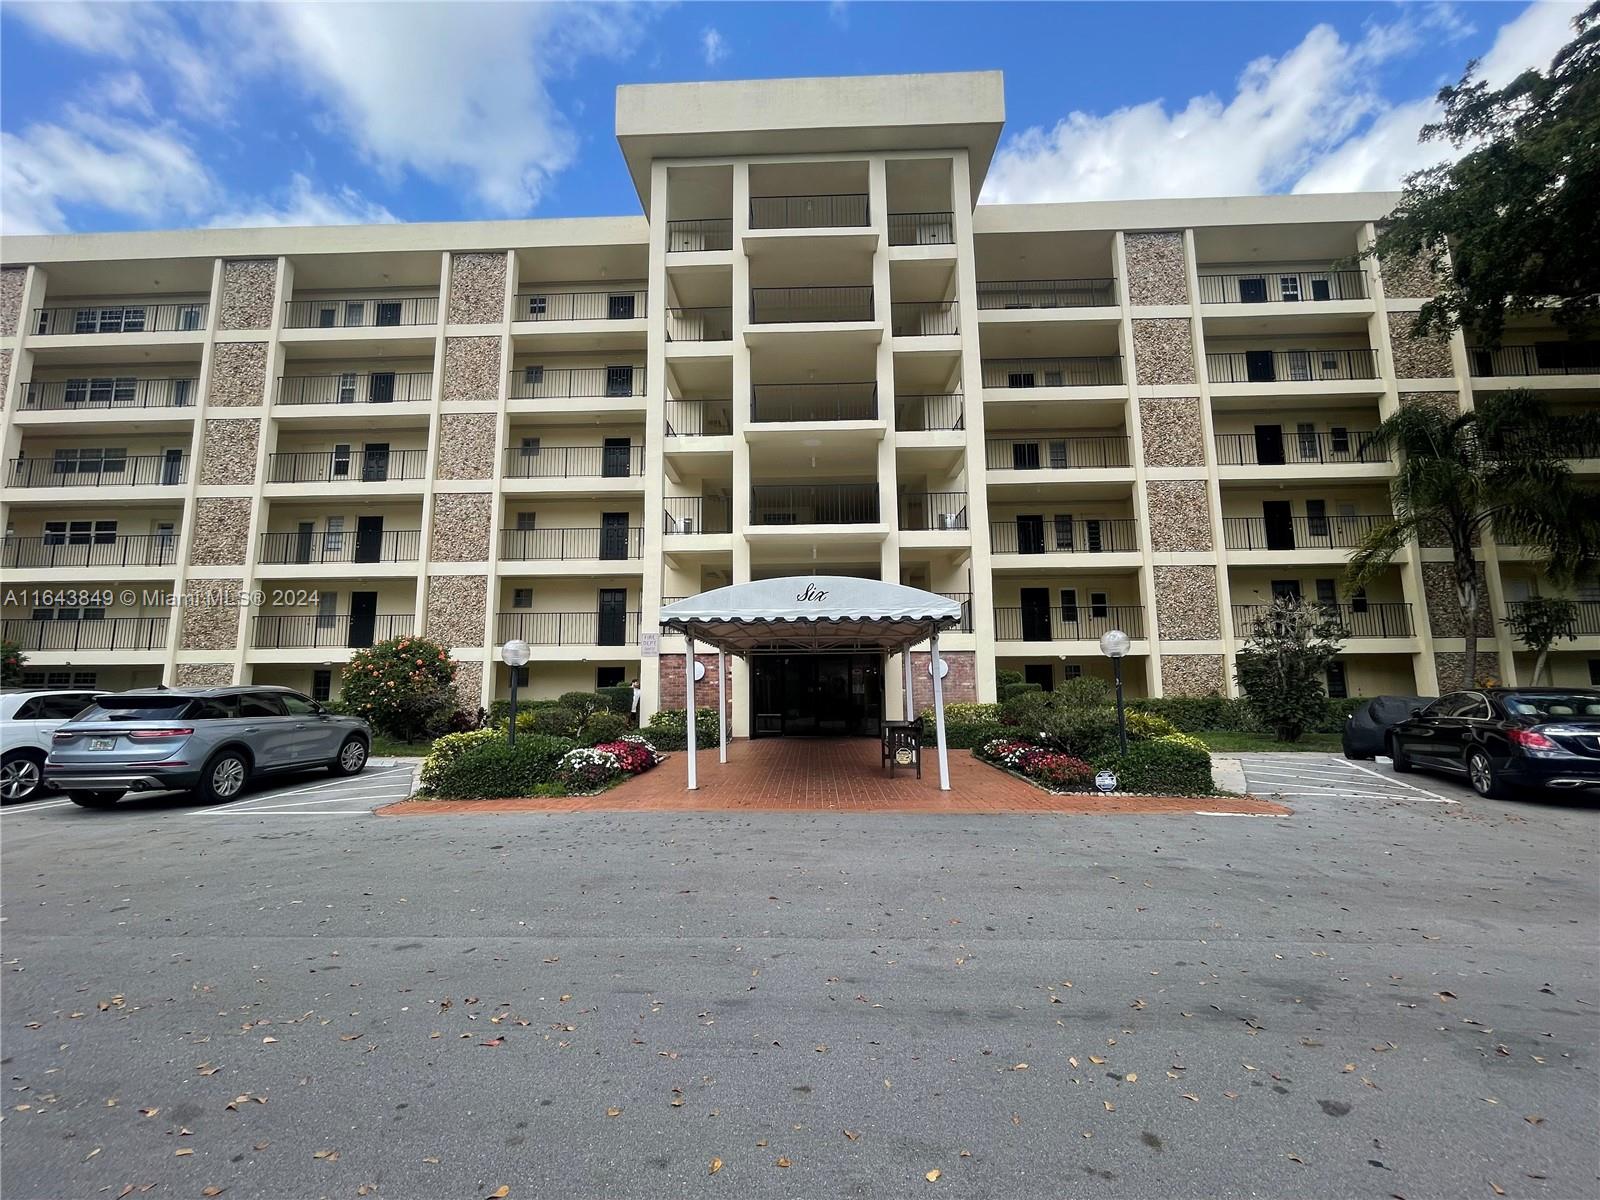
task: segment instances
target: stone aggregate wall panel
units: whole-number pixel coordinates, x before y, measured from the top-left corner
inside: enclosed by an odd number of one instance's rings
[[[1136,382],[1140,385],[1162,385],[1191,384],[1196,382],[1191,322],[1183,318],[1140,318],[1133,321],[1133,343],[1136,362]]]
[[[1421,573],[1429,623],[1434,638],[1459,638],[1465,635],[1465,624],[1458,600],[1453,567],[1451,563],[1430,561],[1421,563]],[[1480,598],[1476,624],[1479,638],[1494,637],[1494,627],[1484,565],[1480,562],[1475,567]]]
[[[1391,256],[1379,261],[1385,296],[1389,298],[1430,299],[1438,293],[1440,281],[1433,268],[1423,257]]]
[[[1198,398],[1172,398],[1140,397],[1139,404],[1142,449],[1146,466],[1163,467],[1199,467],[1205,464],[1203,427],[1201,403]]]
[[[1480,645],[1476,659],[1476,679],[1466,679],[1465,663],[1465,652],[1437,651],[1433,654],[1441,694],[1449,691],[1478,687],[1490,681],[1498,683],[1503,681],[1498,652]]]
[[[1150,480],[1145,485],[1149,514],[1151,549],[1156,552],[1191,552],[1208,551],[1214,548],[1206,483],[1202,480]]]
[[[1218,640],[1221,636],[1218,587],[1215,568],[1202,565],[1158,565],[1153,568],[1155,604],[1160,636],[1163,641]]]
[[[468,337],[449,337],[445,342],[442,388],[442,397],[445,402],[498,401],[501,373],[501,338],[493,335]]]
[[[274,313],[277,266],[276,259],[255,259],[251,260],[228,260],[223,265],[222,290],[217,327],[222,330],[270,330]]]
[[[1436,338],[1415,338],[1411,336],[1416,324],[1415,313],[1391,311],[1388,315],[1391,353],[1396,377],[1402,379],[1448,378],[1454,375],[1448,341]]]
[[[199,481],[202,485],[221,486],[227,485],[250,486],[255,482],[257,455],[261,423],[259,419],[226,419],[208,418],[205,422],[202,450],[202,463]]]
[[[448,647],[473,647],[483,645],[486,612],[488,579],[486,575],[432,575],[429,580],[427,612],[427,637]]]
[[[1412,391],[1398,393],[1398,403],[1400,407],[1431,407],[1448,417],[1453,418],[1460,415],[1460,406],[1457,394],[1451,391]]]
[[[235,684],[233,664],[212,662],[178,662],[175,671],[175,685],[181,687],[220,687]]]
[[[460,709],[469,714],[475,714],[482,706],[482,689],[484,674],[484,667],[482,661],[458,660],[452,686]]]
[[[13,336],[17,334],[21,319],[21,306],[23,301],[26,279],[26,268],[6,268],[0,271],[0,336]]]
[[[211,579],[189,578],[185,584],[184,604],[179,607],[182,630],[179,648],[183,650],[235,650],[239,644],[240,600],[242,581],[234,579]]]
[[[267,374],[267,345],[263,342],[219,342],[214,347],[210,389],[207,402],[209,407],[223,408],[256,406],[263,403]]]
[[[435,496],[432,529],[432,560],[442,562],[481,562],[489,559],[492,497],[482,493],[439,493]]]
[[[190,564],[207,566],[243,564],[246,559],[251,511],[251,498],[243,496],[201,497],[196,499],[193,531],[190,549]]]
[[[1180,655],[1162,655],[1160,660],[1163,694],[1167,696],[1206,696],[1214,693],[1224,694],[1226,690],[1223,656],[1215,654]]]
[[[499,324],[504,320],[507,256],[503,253],[474,253],[456,253],[452,257],[447,319],[449,324]]]
[[[0,407],[4,404],[12,367],[13,353],[10,349],[0,350]]]
[[[1183,235],[1176,232],[1143,232],[1125,234],[1125,252],[1129,303],[1136,305],[1181,305],[1189,302]]]
[[[499,417],[489,413],[444,413],[441,417],[436,473],[436,478],[447,480],[478,480],[493,478],[496,435]]]

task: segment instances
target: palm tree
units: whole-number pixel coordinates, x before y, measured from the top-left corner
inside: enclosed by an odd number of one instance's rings
[[[1400,459],[1391,488],[1393,516],[1370,530],[1348,564],[1347,579],[1352,590],[1369,585],[1412,541],[1448,546],[1465,639],[1465,683],[1477,679],[1477,627],[1483,599],[1478,582],[1476,546],[1488,534],[1502,544],[1521,546],[1558,586],[1593,572],[1600,559],[1600,519],[1594,514],[1598,498],[1577,485],[1565,460],[1600,434],[1600,414],[1556,415],[1540,396],[1518,389],[1485,397],[1471,410],[1454,414],[1429,405],[1404,406],[1380,425],[1372,440]]]

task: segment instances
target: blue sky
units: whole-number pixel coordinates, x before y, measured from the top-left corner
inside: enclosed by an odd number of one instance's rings
[[[1432,94],[1478,57],[1492,82],[1540,65],[1566,40],[1577,3],[885,4],[81,4],[60,0],[49,4],[7,3],[0,13],[0,215],[6,232],[616,214],[639,211],[613,135],[613,90],[618,83],[999,68],[1006,73],[1007,125],[984,200],[1033,201],[1394,187],[1404,172],[1446,156],[1444,147],[1418,147],[1415,133],[1433,111]]]

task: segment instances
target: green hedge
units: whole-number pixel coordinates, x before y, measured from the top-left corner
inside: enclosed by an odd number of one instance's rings
[[[653,715],[643,733],[658,750],[685,750],[688,743],[684,709],[660,709]],[[718,743],[717,713],[715,707],[698,707],[696,711],[696,741],[698,750],[714,746]]]
[[[1117,773],[1119,791],[1163,795],[1208,795],[1214,791],[1209,754],[1182,734],[1129,743],[1127,755],[1119,757],[1115,753],[1099,757],[1095,763],[1096,769],[1109,768]]]
[[[624,716],[608,710],[595,712],[583,725],[580,739],[585,745],[592,746],[600,743],[614,741],[629,731],[629,723]]]
[[[1016,731],[996,722],[970,721],[957,721],[949,719],[947,714],[946,727],[946,748],[972,750],[995,738],[1010,735],[1015,735]],[[921,743],[925,747],[936,747],[936,729],[931,712],[924,722]]]
[[[626,718],[630,718],[632,713],[632,688],[628,686],[616,686],[610,687],[598,688],[595,694],[602,699],[609,710]]]
[[[1160,715],[1183,732],[1219,731],[1260,733],[1266,731],[1244,698],[1229,698],[1214,693],[1203,697],[1136,698],[1128,701],[1128,709]],[[1341,732],[1350,713],[1368,698],[1358,697],[1345,699],[1324,699],[1325,713],[1308,728],[1309,732],[1332,733]]]
[[[424,794],[446,798],[495,798],[561,793],[555,770],[562,756],[576,745],[571,740],[531,734],[519,735],[515,745],[509,745],[504,729],[485,729],[438,738],[421,769],[420,781]]]

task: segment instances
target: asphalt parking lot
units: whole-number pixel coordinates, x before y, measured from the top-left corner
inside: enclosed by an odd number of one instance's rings
[[[1256,753],[1239,755],[1250,792],[1265,798],[1275,798],[1291,805],[1312,800],[1362,800],[1401,803],[1457,803],[1480,800],[1469,786],[1450,778],[1414,772],[1399,777],[1386,757],[1360,762],[1346,759],[1340,754],[1283,753]]]
[[[331,788],[327,775],[284,781],[223,808],[202,811],[181,797],[145,797],[102,812],[60,806],[0,815],[0,991],[6,1084],[0,1188],[9,1199],[142,1195],[478,1197],[859,1196],[1057,1197],[1591,1196],[1600,1177],[1592,1117],[1600,1100],[1600,811],[1591,805],[1446,798],[1341,779],[1315,755],[1286,773],[1275,756],[1244,756],[1246,769],[1297,791],[1288,817],[605,812],[389,818],[362,815],[409,780],[380,768]]]

